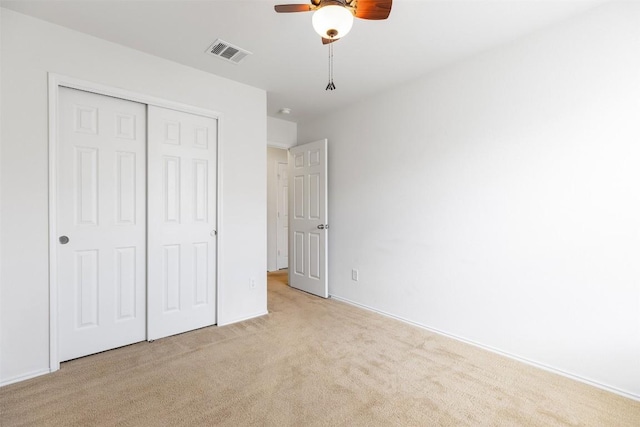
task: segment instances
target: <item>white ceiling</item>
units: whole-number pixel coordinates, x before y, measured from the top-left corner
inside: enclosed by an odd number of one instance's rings
[[[155,0],[127,1],[119,0],[9,1],[1,0],[1,6],[224,77],[266,90],[268,94],[268,115],[294,121],[302,121],[314,115],[321,115],[338,106],[346,106],[368,95],[422,75],[436,68],[497,45],[507,43],[530,32],[598,5],[606,0],[395,0],[389,19],[385,21],[368,21],[357,19],[350,34],[335,44],[335,91],[325,91],[328,77],[328,47],[322,45],[311,25],[311,13],[276,14],[273,9],[274,4],[303,3],[307,1],[240,0],[159,1]],[[254,54],[236,65],[205,54],[205,50],[217,37],[250,51]],[[292,114],[288,116],[279,115],[278,110],[283,107],[292,108]]]

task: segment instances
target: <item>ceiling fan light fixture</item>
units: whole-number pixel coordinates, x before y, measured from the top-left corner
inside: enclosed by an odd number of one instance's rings
[[[353,25],[354,17],[351,11],[343,6],[335,5],[327,5],[315,11],[312,17],[312,24],[315,30],[321,37],[331,39],[344,37],[351,29]]]

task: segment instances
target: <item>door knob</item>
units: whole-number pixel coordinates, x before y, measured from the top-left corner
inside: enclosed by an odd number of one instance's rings
[[[317,226],[317,228],[323,230],[321,229],[325,229],[325,226],[322,224],[321,224]]]
[[[64,245],[68,243],[70,239],[68,238],[69,237],[64,235],[59,237],[59,242]]]
[[[210,234],[211,237],[215,237],[217,234],[217,229],[216,231],[215,229],[211,231]]]

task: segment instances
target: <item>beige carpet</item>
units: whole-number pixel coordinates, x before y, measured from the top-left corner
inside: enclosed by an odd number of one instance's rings
[[[640,403],[496,355],[336,301],[320,299],[289,288],[282,273],[269,275],[269,315],[226,327],[211,327],[150,343],[145,342],[65,363],[60,371],[0,389],[0,426],[5,427],[20,425],[30,426],[103,425],[133,426],[228,425],[308,426],[313,425],[341,426],[540,425],[640,426]]]

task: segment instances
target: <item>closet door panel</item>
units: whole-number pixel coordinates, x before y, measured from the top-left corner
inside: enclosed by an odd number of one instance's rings
[[[158,107],[149,106],[149,152],[148,221],[149,225],[148,246],[148,306],[149,314],[148,339],[155,339],[215,324],[216,320],[216,231],[217,123],[215,119]]]
[[[141,341],[146,338],[146,209],[145,205],[146,167],[146,106],[138,103],[68,88],[59,88],[59,103],[56,192],[57,221],[56,228],[59,234],[57,250],[57,272],[59,315],[59,360],[63,361]]]

